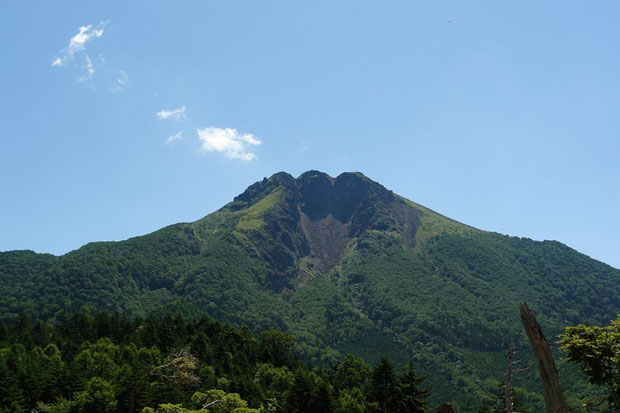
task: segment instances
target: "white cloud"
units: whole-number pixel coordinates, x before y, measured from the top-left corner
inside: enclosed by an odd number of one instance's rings
[[[122,71],[119,71],[119,76],[117,79],[117,83],[118,83],[123,86],[127,85],[128,81],[129,80],[127,75],[126,72]]]
[[[52,63],[52,66],[62,66],[68,62],[73,61],[76,54],[85,50],[87,42],[94,38],[98,38],[102,36],[104,31],[104,28],[108,21],[104,21],[93,27],[92,25],[82,26],[78,29],[78,33],[71,38],[67,47],[61,50],[60,56],[56,57]]]
[[[240,159],[248,162],[257,156],[252,151],[252,147],[260,145],[262,142],[251,134],[239,134],[237,129],[208,127],[204,129],[195,129],[202,143],[201,150],[206,151],[222,152],[228,159]]]
[[[169,144],[177,140],[181,140],[182,138],[182,131],[180,131],[177,133],[169,137],[168,138],[165,143],[168,144]]]
[[[183,107],[172,110],[163,110],[159,112],[156,113],[157,117],[161,119],[175,118],[177,120],[184,116],[184,111],[185,113],[186,108],[184,105]]]
[[[125,71],[121,70],[118,73],[117,78],[114,84],[110,87],[110,91],[113,92],[119,92],[124,91],[129,82],[129,79]]]
[[[86,56],[86,60],[82,68],[86,73],[86,74],[82,76],[77,79],[78,82],[83,82],[93,78],[95,71],[92,63],[91,60],[87,54]]]

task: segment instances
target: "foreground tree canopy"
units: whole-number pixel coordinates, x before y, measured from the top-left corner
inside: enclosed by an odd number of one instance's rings
[[[266,330],[257,340],[246,327],[238,329],[223,325],[206,317],[190,323],[180,316],[136,318],[132,320],[118,314],[98,313],[92,316],[80,313],[64,318],[56,327],[33,321],[23,314],[10,326],[0,324],[0,412],[147,412],[276,413],[303,413],[426,412],[426,401],[429,391],[422,385],[423,379],[416,377],[412,362],[403,373],[395,372],[390,361],[384,357],[374,369],[362,360],[351,355],[327,368],[314,368],[296,359],[292,337],[276,330]]]
[[[205,317],[189,322],[179,315],[160,317],[152,315],[130,319],[124,315],[100,312],[93,315],[81,313],[61,316],[56,326],[31,321],[23,312],[12,325],[0,324],[0,412],[132,412],[157,413],[194,411],[218,413],[404,413],[435,412],[439,404],[430,405],[427,400],[433,391],[415,371],[412,361],[400,372],[387,357],[382,357],[373,368],[362,359],[349,355],[326,367],[314,367],[298,359],[294,339],[279,330],[267,330],[255,338],[247,327],[234,328]],[[620,318],[605,327],[589,327],[582,325],[567,328],[560,341],[569,360],[579,365],[593,384],[608,389],[607,398],[582,405],[583,411],[617,411],[620,407]],[[498,391],[481,399],[479,404],[460,410],[483,412],[503,412],[503,390],[498,380]],[[521,402],[522,389],[514,389],[513,406],[520,412],[536,412]]]
[[[618,319],[611,321],[611,325],[604,327],[579,325],[575,327],[568,327],[561,337],[561,347],[568,355],[569,360],[579,365],[589,378],[590,384],[607,387],[609,391],[607,402],[609,408],[620,409],[620,314]]]

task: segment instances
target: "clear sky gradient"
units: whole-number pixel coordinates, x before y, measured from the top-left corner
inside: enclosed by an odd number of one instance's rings
[[[483,229],[537,240],[554,239],[620,269],[620,2],[557,1],[543,2],[454,1],[350,2],[199,1],[179,2],[135,1],[7,1],[0,4],[0,35],[3,40],[0,69],[0,250],[27,249],[61,255],[90,241],[119,240],[145,234],[172,223],[193,221],[219,208],[252,183],[281,170],[296,176],[312,168],[335,176],[344,171],[359,171],[399,194],[464,223]]]

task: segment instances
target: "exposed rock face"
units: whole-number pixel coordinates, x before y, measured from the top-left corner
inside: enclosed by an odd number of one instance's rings
[[[301,200],[299,207],[301,214],[301,225],[306,239],[310,247],[310,257],[316,261],[320,271],[326,272],[338,263],[347,244],[351,239],[350,232],[351,224],[349,220],[357,207],[356,200],[344,191],[341,185],[335,185],[340,181],[320,172],[310,171],[299,177],[298,181],[300,188]]]
[[[310,171],[301,175],[297,180],[300,190],[301,200],[300,209],[310,220],[315,221],[321,220],[331,213],[333,201],[333,189],[334,179],[321,172]]]
[[[303,232],[310,247],[310,257],[315,258],[318,262],[318,267],[320,271],[325,272],[337,265],[347,244],[352,239],[348,235],[350,223],[343,223],[330,214],[319,220],[314,221],[302,212],[301,217],[301,225]]]

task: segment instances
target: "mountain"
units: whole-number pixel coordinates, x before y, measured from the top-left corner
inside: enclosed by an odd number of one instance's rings
[[[620,271],[553,241],[538,242],[479,230],[457,222],[399,196],[359,173],[343,173],[336,178],[311,170],[296,179],[283,171],[252,185],[223,208],[195,222],[172,225],[150,234],[120,242],[94,242],[60,257],[28,251],[0,252],[0,319],[13,321],[21,310],[36,318],[53,321],[76,309],[117,311],[140,317],[150,312],[181,312],[192,317],[205,313],[223,322],[249,326],[254,333],[274,327],[294,336],[300,356],[324,365],[352,353],[373,363],[384,353],[402,367],[411,357],[422,373],[428,374],[436,399],[448,399],[463,409],[472,409],[497,392],[505,367],[505,351],[511,338],[515,338],[525,364],[534,365],[518,316],[518,303],[525,300],[534,309],[549,338],[557,335],[564,326],[587,322],[600,325],[620,313]],[[575,369],[560,363],[569,399],[579,400],[586,386]],[[516,386],[524,388],[523,398],[531,403],[541,403],[536,368],[532,366]]]

